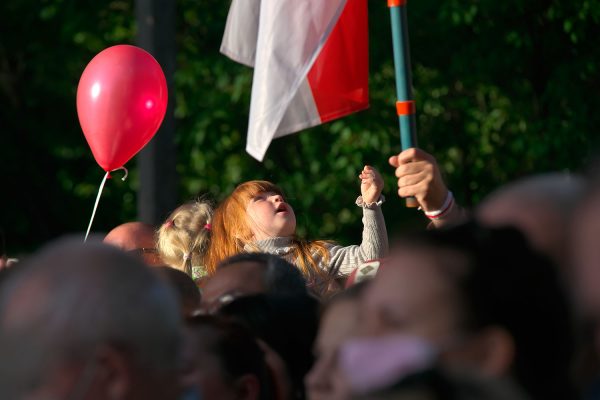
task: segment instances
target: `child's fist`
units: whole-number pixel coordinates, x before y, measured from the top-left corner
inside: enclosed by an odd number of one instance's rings
[[[383,180],[380,174],[376,169],[372,167],[367,165],[363,169],[359,176],[361,180],[361,193],[364,203],[367,204],[373,203],[378,201],[384,186]]]

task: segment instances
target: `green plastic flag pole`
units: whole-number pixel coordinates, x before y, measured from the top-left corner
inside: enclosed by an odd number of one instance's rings
[[[407,0],[388,0],[388,6],[390,11],[394,60],[397,98],[396,106],[399,122],[400,139],[402,151],[417,146],[415,112],[415,104],[413,98],[409,46],[406,6]],[[406,199],[406,207],[418,207],[419,205],[417,201],[413,196]]]

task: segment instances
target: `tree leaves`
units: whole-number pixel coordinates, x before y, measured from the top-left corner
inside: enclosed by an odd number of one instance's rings
[[[421,1],[409,3],[408,14],[420,146],[435,155],[456,197],[464,204],[474,204],[497,186],[527,174],[555,170],[577,170],[584,165],[595,145],[600,119],[600,46],[600,8],[597,0],[581,0],[569,2],[531,0]],[[244,152],[253,70],[228,60],[218,52],[229,2],[181,0],[177,4],[177,68],[174,92],[179,172],[181,179],[178,196],[182,202],[203,193],[219,201],[239,183],[251,179],[268,179],[282,185],[298,214],[299,233],[309,238],[331,238],[346,244],[360,240],[361,212],[352,204],[359,191],[358,173],[365,163],[380,168],[386,182],[384,211],[390,232],[427,223],[417,211],[406,209],[396,195],[396,181],[386,159],[400,149],[397,118],[395,114],[395,86],[388,10],[384,3],[369,1],[371,109],[273,142],[264,163],[258,163]],[[0,14],[0,25],[11,36],[3,35],[0,44],[0,155],[5,192],[0,206],[0,224],[5,228],[11,250],[28,250],[55,236],[85,228],[102,173],[92,158],[79,127],[75,110],[75,89],[84,67],[99,50],[117,43],[134,43],[135,25],[132,2],[115,0],[107,2],[56,0],[4,0]],[[123,184],[118,178],[107,184],[94,228],[103,231],[135,217],[136,166],[130,164],[131,178]]]

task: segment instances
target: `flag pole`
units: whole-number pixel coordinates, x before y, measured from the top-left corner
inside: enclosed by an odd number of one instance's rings
[[[408,33],[406,6],[407,0],[388,0],[388,6],[390,11],[396,86],[397,97],[396,108],[399,121],[400,139],[402,151],[417,146],[415,112],[415,104],[413,99]],[[411,208],[420,206],[414,197],[408,197],[406,200],[406,206]]]

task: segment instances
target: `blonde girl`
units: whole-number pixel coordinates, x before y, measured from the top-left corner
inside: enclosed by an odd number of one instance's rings
[[[157,249],[163,262],[172,267],[183,271],[197,280],[207,274],[204,265],[204,254],[207,248],[210,237],[211,221],[214,208],[206,201],[191,201],[179,207],[173,211],[159,229],[157,233]]]
[[[363,212],[363,227],[362,244],[344,247],[324,240],[309,241],[296,237],[296,218],[292,207],[285,200],[283,193],[279,187],[269,181],[251,181],[241,184],[221,204],[215,211],[212,224],[212,237],[206,256],[206,265],[209,276],[213,273],[218,262],[237,253],[259,251],[279,255],[297,266],[317,292],[323,293],[333,278],[347,275],[362,262],[385,256],[388,249],[388,242],[384,219],[381,211],[383,180],[377,170],[366,165],[359,176],[361,180],[361,194],[356,202]]]

